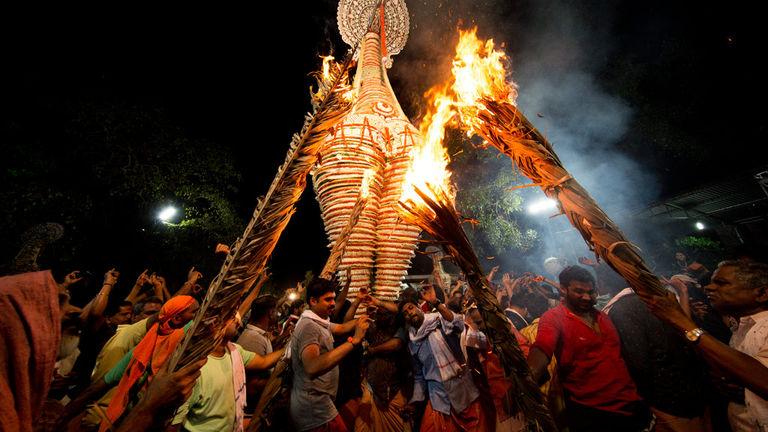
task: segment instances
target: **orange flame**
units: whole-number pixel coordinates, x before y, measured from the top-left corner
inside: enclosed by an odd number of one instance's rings
[[[496,50],[492,39],[483,41],[477,37],[477,27],[466,31],[460,30],[460,36],[452,66],[453,82],[451,86],[459,112],[462,124],[467,127],[470,134],[477,130],[477,113],[483,108],[482,99],[504,100],[513,103],[517,95],[515,83],[508,79],[506,66],[508,59],[504,52]]]
[[[330,70],[331,64],[334,60],[334,56],[330,55],[326,56],[320,56],[323,60],[322,68],[323,72],[323,78],[326,82],[330,77]]]
[[[421,201],[415,193],[414,186],[433,197],[430,188],[443,189],[451,199],[455,196],[450,185],[450,172],[446,169],[450,159],[442,143],[447,125],[458,116],[462,125],[470,135],[477,130],[477,114],[483,108],[482,99],[506,100],[513,103],[516,96],[516,85],[507,79],[506,63],[509,61],[504,53],[495,49],[493,40],[482,41],[477,36],[477,28],[465,31],[461,30],[452,67],[453,78],[450,83],[434,87],[424,95],[430,100],[429,108],[420,125],[422,140],[411,152],[411,164],[406,174],[400,201],[411,201],[417,204]]]
[[[445,148],[442,143],[445,132],[445,126],[452,120],[456,113],[447,86],[441,89],[434,88],[425,95],[432,98],[429,111],[425,115],[420,125],[422,140],[411,150],[411,162],[403,183],[403,190],[400,201],[418,203],[422,202],[415,191],[416,187],[436,200],[429,188],[444,189],[450,197],[454,196],[450,183],[450,173],[447,168],[450,159]]]

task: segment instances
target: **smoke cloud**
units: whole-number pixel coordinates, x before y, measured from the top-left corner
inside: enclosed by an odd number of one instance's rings
[[[411,18],[411,28],[408,45],[396,59],[390,75],[403,105],[413,118],[417,118],[423,109],[422,95],[428,88],[447,79],[458,27],[466,28],[477,25],[480,37],[493,38],[511,58],[512,79],[518,84],[518,105],[531,121],[547,136],[566,167],[602,207],[633,240],[644,243],[631,215],[657,198],[659,189],[655,174],[625,155],[619,148],[633,116],[633,109],[627,102],[607,91],[601,84],[600,75],[614,49],[611,42],[617,36],[610,33],[615,12],[610,5],[556,0],[515,2],[497,0],[477,1],[425,1],[408,1]],[[572,263],[578,256],[589,254],[583,241],[563,216],[549,220],[546,214],[526,216],[540,234],[541,246],[523,259],[536,269],[548,255],[566,256]],[[544,196],[537,188],[523,192],[524,199],[531,201]]]

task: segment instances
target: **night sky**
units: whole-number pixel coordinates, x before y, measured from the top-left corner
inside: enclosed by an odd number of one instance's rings
[[[318,55],[343,50],[335,22],[335,1],[307,1],[299,2],[269,2],[269,7],[195,8],[186,4],[162,10],[125,4],[124,8],[38,12],[20,15],[4,32],[4,127],[14,123],[55,136],[70,106],[84,100],[117,101],[160,109],[191,138],[205,139],[231,151],[237,163],[231,169],[241,172],[237,205],[245,225],[259,195],[265,192],[285,154],[292,133],[298,131],[310,106],[307,91],[311,81],[307,74],[319,67]],[[444,54],[452,41],[444,39],[460,22],[480,24],[480,34],[504,42],[515,63],[523,68],[535,58],[541,21],[551,18],[549,25],[557,27],[565,4],[572,18],[557,35],[570,35],[586,49],[595,44],[593,63],[585,67],[600,89],[631,108],[625,132],[616,138],[615,149],[647,170],[658,180],[655,200],[765,163],[766,132],[764,67],[758,65],[765,50],[765,26],[757,23],[760,14],[741,3],[720,4],[717,8],[688,3],[642,1],[590,2],[408,1],[411,12],[411,39],[389,74],[406,112],[413,117],[420,113],[419,96],[445,72]],[[273,256],[272,270],[280,283],[301,277],[306,269],[318,271],[326,259],[325,238],[314,195],[308,190]],[[62,145],[40,133],[43,147]],[[558,40],[547,40],[548,48],[558,44]],[[519,82],[523,94],[526,82]]]

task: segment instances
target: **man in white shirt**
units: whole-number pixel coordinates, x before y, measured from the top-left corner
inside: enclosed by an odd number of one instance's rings
[[[673,294],[669,293],[664,296],[641,294],[649,309],[659,318],[678,328],[708,362],[723,374],[723,378],[744,387],[744,405],[731,401],[728,409],[729,421],[734,432],[751,431],[768,432],[768,264],[745,261],[723,261],[715,271],[710,284],[705,287],[706,294],[715,309],[722,314],[731,316],[739,320],[739,327],[733,334],[729,346],[721,343],[715,338],[702,330],[685,314]]]
[[[251,314],[249,319],[249,323],[236,342],[245,349],[263,356],[273,351],[272,343],[270,337],[270,332],[277,327],[277,315],[276,311],[277,299],[274,295],[265,295],[257,297],[251,307]]]

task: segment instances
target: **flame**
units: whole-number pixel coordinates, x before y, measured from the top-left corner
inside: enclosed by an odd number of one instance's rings
[[[462,124],[468,128],[468,135],[477,130],[477,113],[483,108],[482,99],[504,100],[513,103],[517,95],[516,86],[508,77],[506,65],[509,61],[504,52],[495,49],[493,39],[483,41],[477,37],[477,27],[467,30],[459,30],[460,35],[452,68],[453,82],[451,86],[459,112]]]
[[[320,56],[323,60],[322,68],[323,72],[323,80],[327,81],[330,77],[330,70],[331,64],[334,60],[334,56],[330,55],[326,56]]]
[[[368,169],[364,171],[362,180],[361,185],[360,194],[361,198],[368,198],[370,191],[370,184],[373,179],[376,171],[372,169]]]
[[[420,130],[422,137],[422,141],[412,148],[411,155],[411,162],[403,183],[403,190],[400,200],[404,202],[409,201],[420,204],[421,200],[415,191],[416,187],[436,200],[430,188],[443,189],[452,197],[450,182],[450,173],[447,168],[450,159],[445,148],[442,143],[445,132],[445,127],[456,115],[448,86],[441,88],[436,88],[427,92],[426,96],[431,99],[430,108],[420,124]]]
[[[422,202],[413,188],[417,188],[436,200],[430,189],[443,189],[451,200],[456,196],[450,184],[450,173],[447,168],[450,159],[442,143],[447,125],[457,118],[470,136],[478,130],[478,112],[484,108],[482,102],[483,98],[508,101],[513,104],[516,96],[516,85],[507,78],[507,57],[502,51],[496,50],[492,39],[484,41],[477,37],[477,27],[469,30],[459,30],[460,33],[452,66],[452,78],[449,83],[434,87],[425,94],[430,106],[420,125],[422,141],[411,150],[411,163],[405,177],[400,201],[411,201],[418,206]]]

